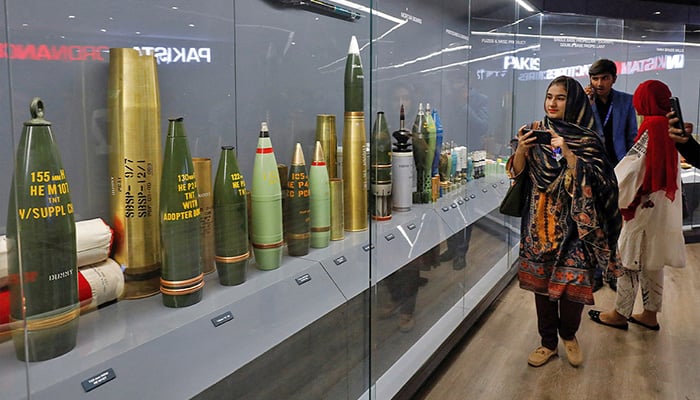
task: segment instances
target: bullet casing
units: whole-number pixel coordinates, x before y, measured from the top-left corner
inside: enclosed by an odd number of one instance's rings
[[[237,285],[245,282],[250,255],[248,237],[248,209],[246,192],[246,183],[240,171],[233,146],[222,146],[221,154],[214,185],[215,255],[218,276],[221,284],[227,286]]]
[[[291,256],[302,256],[308,254],[311,240],[310,226],[311,222],[310,207],[310,190],[309,177],[307,176],[305,162],[301,145],[297,142],[288,177],[286,190],[287,194],[287,208],[285,226],[285,231],[288,253]]]
[[[41,361],[55,358],[72,350],[76,345],[80,307],[78,295],[78,274],[76,248],[76,232],[73,207],[68,184],[59,152],[54,140],[50,122],[43,119],[43,103],[36,97],[30,106],[32,120],[25,122],[17,149],[7,219],[7,252],[11,331],[17,358],[22,361]]]
[[[210,158],[193,157],[192,158],[197,185],[198,199],[200,210],[200,223],[201,241],[200,245],[202,270],[205,275],[216,271],[215,255],[214,220],[212,185],[212,163]]]
[[[110,53],[108,97],[109,170],[111,186],[110,205],[114,238],[114,258],[123,268],[126,282],[124,298],[133,299],[154,295],[159,292],[159,281],[161,264],[159,206],[162,153],[159,91],[155,57],[151,55],[140,55],[137,50],[130,48],[111,48]]]
[[[321,145],[317,140],[313,159],[309,174],[310,205],[311,215],[311,247],[316,248],[324,248],[329,245],[331,224],[330,185],[325,159]]]
[[[316,141],[320,141],[325,156],[325,160],[328,171],[329,179],[338,177],[337,172],[337,146],[336,123],[336,119],[335,115],[329,114],[317,114],[316,133]]]
[[[252,226],[251,237],[256,263],[259,269],[268,270],[279,268],[281,262],[283,245],[282,200],[279,175],[271,141],[265,123],[259,138],[254,161],[251,191],[251,214]]]
[[[200,211],[196,177],[184,127],[183,117],[169,118],[169,123],[164,156],[160,195],[161,241],[162,275],[160,281],[163,304],[168,307],[176,308],[185,307],[198,303],[202,297],[204,283],[201,262],[201,241],[191,239],[200,237]]]

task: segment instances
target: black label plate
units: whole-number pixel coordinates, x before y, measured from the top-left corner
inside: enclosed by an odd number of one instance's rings
[[[225,323],[230,321],[234,318],[231,312],[229,311],[226,312],[211,319],[211,321],[214,326],[214,327],[218,327]]]
[[[116,378],[116,374],[112,368],[110,368],[100,373],[81,382],[81,384],[85,392],[89,392],[94,389]]]

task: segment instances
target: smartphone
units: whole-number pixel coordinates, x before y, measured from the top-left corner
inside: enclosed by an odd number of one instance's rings
[[[524,133],[528,133],[528,132],[532,131],[536,138],[536,139],[535,143],[545,145],[550,145],[551,143],[551,137],[552,139],[550,132],[545,130],[531,130],[529,129],[524,131]]]
[[[683,130],[681,136],[686,136],[684,120],[683,119],[679,101],[678,97],[670,97],[671,108],[678,120],[672,127]]]

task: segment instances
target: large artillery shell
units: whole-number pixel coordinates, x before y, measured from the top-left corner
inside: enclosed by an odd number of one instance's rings
[[[329,179],[330,194],[331,214],[330,240],[335,241],[344,239],[343,193],[343,183],[341,179],[337,178]]]
[[[155,58],[151,55],[139,55],[138,51],[131,48],[112,48],[110,52],[108,95],[109,164],[111,187],[110,205],[114,235],[114,258],[123,268],[126,282],[124,298],[132,299],[158,294],[161,262],[160,255],[160,225],[158,214],[162,158],[159,90]]]
[[[281,265],[283,243],[282,210],[280,179],[277,168],[277,164],[269,135],[267,124],[262,122],[253,169],[253,175],[251,191],[252,225],[251,237],[257,266],[263,270],[277,269]]]
[[[305,160],[303,154],[301,143],[296,144],[288,177],[286,190],[287,194],[287,211],[285,225],[285,234],[287,243],[288,253],[291,256],[300,256],[308,254],[309,250],[311,234],[310,233],[310,202],[309,179],[306,172]]]
[[[336,121],[335,115],[329,114],[317,114],[316,131],[316,141],[320,141],[324,153],[326,165],[327,166],[329,178],[337,178],[337,162],[336,158],[337,152]]]
[[[68,185],[58,149],[54,141],[50,122],[43,119],[44,112],[41,100],[35,97],[30,107],[32,119],[25,123],[17,149],[7,219],[7,240],[10,300],[10,318],[13,323],[12,335],[17,359],[24,361],[38,361],[47,360],[65,354],[75,347],[77,335],[79,310],[76,236],[73,206]]]
[[[216,254],[215,259],[220,283],[227,286],[241,284],[246,280],[247,267],[250,256],[248,241],[248,209],[246,191],[246,184],[238,166],[233,146],[223,146],[215,180],[214,189],[215,246]]]
[[[195,304],[201,300],[204,283],[201,262],[200,240],[192,240],[192,238],[200,239],[200,211],[196,178],[194,168],[187,141],[182,117],[169,119],[169,124],[164,157],[160,196],[161,241],[162,257],[162,276],[160,280],[163,304],[168,307],[185,307]]]
[[[200,251],[202,270],[205,275],[216,271],[215,257],[214,220],[211,164],[211,158],[206,158],[196,157],[192,158],[197,186],[198,198],[200,210],[200,228],[201,236]]]
[[[314,156],[309,175],[310,204],[311,216],[311,247],[316,248],[324,248],[329,245],[331,220],[330,199],[330,190],[328,174],[320,141],[317,141],[314,152]]]
[[[344,96],[345,110],[344,119],[342,176],[344,185],[344,225],[346,231],[362,231],[368,229],[367,184],[367,166],[365,148],[366,140],[363,97],[364,77],[357,40],[353,35],[350,44],[346,61],[344,85]]]

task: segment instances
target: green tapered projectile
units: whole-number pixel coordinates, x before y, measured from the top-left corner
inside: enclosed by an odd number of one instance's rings
[[[200,253],[200,212],[196,178],[182,117],[169,118],[162,172],[160,195],[160,225],[162,261],[161,291],[164,306],[176,308],[190,306],[201,301],[204,284]]]
[[[245,282],[248,262],[250,258],[248,235],[248,214],[246,196],[246,184],[243,176],[240,172],[233,146],[223,146],[214,184],[215,258],[218,276],[221,284],[228,286],[240,284]]]
[[[391,219],[391,215],[392,203],[391,199],[392,189],[392,177],[391,173],[392,165],[391,136],[390,136],[384,112],[380,111],[377,115],[370,139],[370,212],[373,219],[383,221]]]
[[[297,142],[289,171],[287,183],[287,219],[285,223],[285,230],[288,252],[289,256],[300,256],[308,254],[310,243],[310,203],[309,180],[306,171],[305,161],[302,149],[301,144]]]
[[[30,107],[32,119],[24,123],[22,134],[18,144],[7,218],[7,238],[10,302],[10,318],[19,325],[12,333],[17,359],[24,361],[41,361],[57,357],[72,350],[76,344],[80,306],[78,299],[78,277],[74,212],[66,176],[51,129],[51,123],[43,119],[44,111],[43,102],[38,98],[34,98]]]
[[[262,122],[253,167],[253,176],[251,190],[251,218],[252,228],[251,237],[256,263],[259,269],[270,270],[278,268],[281,264],[283,244],[282,199],[278,169],[266,121]]]
[[[331,214],[330,195],[330,186],[328,173],[321,143],[318,140],[315,147],[313,161],[310,169],[309,180],[311,219],[311,247],[316,248],[324,248],[329,245],[330,237]]]

